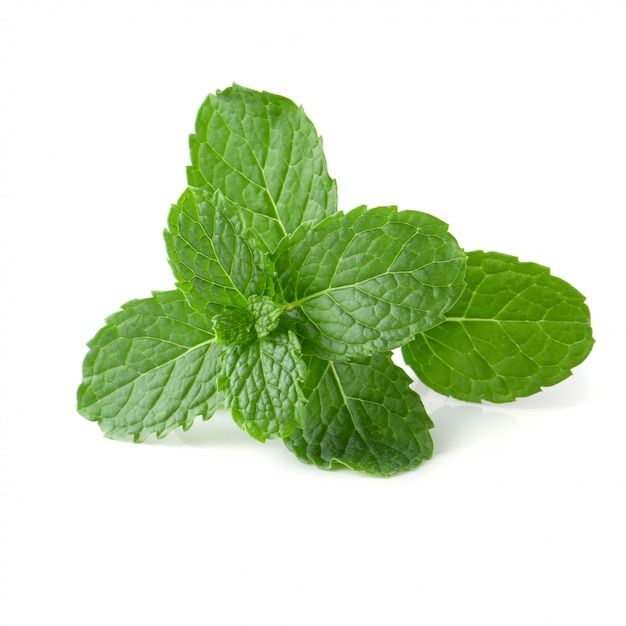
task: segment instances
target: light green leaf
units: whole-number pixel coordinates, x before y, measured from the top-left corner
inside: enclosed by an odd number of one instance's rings
[[[194,135],[190,136],[191,164],[187,171],[189,185],[222,191],[228,199],[252,213],[252,223],[271,251],[284,235],[291,232],[304,221],[312,220],[317,221],[336,211],[337,201],[336,183],[328,175],[321,139],[302,109],[287,98],[234,85],[207,97],[198,113]]]
[[[448,313],[445,323],[420,335],[403,349],[404,358],[424,383],[443,394],[470,401],[506,402],[535,393],[568,377],[572,369],[586,358],[593,344],[590,314],[583,295],[566,282],[551,275],[548,268],[532,263],[520,263],[517,258],[495,252],[476,251],[468,253],[467,287],[460,299]]]
[[[249,309],[254,320],[254,326],[257,336],[262,338],[266,336],[276,328],[284,311],[284,306],[275,302],[266,296],[252,296],[250,299]]]
[[[305,409],[303,427],[296,429],[284,442],[302,460],[329,469],[336,464],[380,476],[387,476],[413,468],[432,455],[433,445],[428,429],[433,426],[417,394],[409,388],[410,379],[403,370],[394,365],[388,354],[375,354],[363,363],[330,362],[311,357],[307,359],[307,375],[303,389],[308,399]]]
[[[223,375],[219,386],[225,392],[227,406],[231,409],[233,417],[240,427],[257,439],[263,441],[267,438],[287,436],[300,423],[304,401],[301,389],[301,383],[305,374],[304,363],[300,355],[300,345],[294,333],[279,328],[274,333],[242,346],[230,346],[225,353],[223,361]]]
[[[238,308],[227,308],[221,313],[215,315],[212,320],[216,343],[231,345],[241,345],[246,343],[253,338],[252,327],[254,323],[254,319],[251,313],[248,309]]]
[[[209,307],[212,311],[217,311],[226,306],[245,307],[248,303],[248,297],[253,294],[260,294],[271,287],[271,268],[269,259],[262,244],[246,225],[239,211],[218,192],[211,194],[201,189],[186,189],[178,203],[171,208],[168,221],[169,230],[164,233],[170,264],[177,280],[177,286],[187,297],[192,307],[202,309]]]
[[[398,212],[396,207],[381,207],[370,209],[360,207],[347,213],[338,213],[313,226],[304,225],[280,244],[275,254],[276,271],[287,303],[286,311],[297,323],[299,332],[308,342],[305,350],[323,358],[344,359],[379,351],[387,351],[404,344],[418,333],[443,321],[445,312],[462,293],[465,262],[465,256],[443,222],[429,215],[413,211]]]
[[[284,306],[276,303],[266,296],[252,295],[249,299],[249,304],[247,308],[228,308],[213,317],[213,327],[217,342],[232,345],[239,345],[247,343],[257,337],[263,338],[278,327],[281,316],[284,310]]]
[[[206,314],[191,310],[182,294],[177,291],[155,292],[151,298],[130,301],[122,306],[122,310],[108,317],[105,325],[88,344],[90,349],[83,363],[83,382],[78,389],[78,411],[87,419],[97,421],[106,435],[115,438],[131,436],[138,442],[155,432],[161,438],[178,426],[188,429],[197,415],[209,419],[221,403],[222,397],[217,388],[221,347],[215,343],[211,330],[211,320]]]

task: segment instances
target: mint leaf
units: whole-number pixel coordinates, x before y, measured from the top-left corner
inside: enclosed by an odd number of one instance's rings
[[[217,388],[220,354],[223,348],[216,344],[210,331],[211,321],[207,315],[190,309],[183,295],[177,291],[155,292],[151,298],[130,301],[122,306],[122,310],[107,318],[106,324],[88,344],[90,349],[83,363],[83,382],[78,389],[78,412],[88,419],[97,421],[106,435],[115,438],[131,436],[137,441],[143,441],[151,432],[162,438],[178,425],[188,430],[196,416],[209,419],[221,403],[222,397]]]
[[[273,301],[269,298],[265,296],[250,296],[249,310],[254,320],[254,327],[258,337],[265,337],[277,327],[281,316],[284,311],[284,306]]]
[[[216,343],[235,345],[242,345],[253,339],[252,326],[254,323],[254,318],[248,309],[234,308],[230,308],[221,313],[215,315],[212,320]]]
[[[308,399],[305,409],[303,427],[297,428],[284,442],[302,460],[329,469],[337,463],[356,470],[382,476],[387,476],[415,467],[431,456],[433,447],[428,429],[433,426],[417,394],[409,388],[410,379],[403,370],[394,365],[388,354],[376,354],[362,363],[331,362],[312,357],[307,360],[308,373],[304,385],[304,391]]]
[[[239,211],[218,192],[211,194],[199,189],[186,189],[178,203],[171,208],[168,221],[169,230],[164,233],[170,263],[177,281],[178,288],[185,293],[192,307],[202,309],[208,306],[216,312],[223,306],[246,307],[249,295],[262,293],[271,287],[271,270],[268,257],[259,241],[245,224]]]
[[[247,308],[226,308],[223,313],[218,314],[213,317],[213,326],[217,343],[239,345],[247,343],[257,337],[264,337],[277,328],[282,314],[284,310],[284,306],[276,303],[266,296],[252,295],[249,299],[249,304]]]
[[[317,221],[336,211],[337,201],[336,183],[328,175],[321,139],[302,109],[287,98],[234,85],[207,98],[198,112],[194,135],[190,136],[191,164],[187,173],[189,185],[222,191],[227,198],[252,214],[252,223],[270,250],[274,249],[284,235],[293,231],[301,223],[310,220]]]
[[[324,358],[343,359],[379,351],[387,351],[406,343],[415,335],[443,321],[445,312],[462,293],[465,262],[465,256],[443,222],[427,214],[411,211],[398,212],[396,207],[381,207],[370,209],[360,207],[347,213],[338,213],[313,226],[304,225],[279,245],[274,256],[277,274],[285,298],[288,315],[297,322],[298,331],[308,342],[306,350]]]
[[[227,406],[231,409],[233,417],[240,427],[258,440],[263,441],[267,438],[287,436],[300,422],[304,402],[300,385],[305,373],[305,367],[300,354],[300,346],[295,334],[290,331],[279,329],[272,334],[242,346],[230,346],[225,353],[223,361],[223,372],[219,387],[225,392]]]
[[[470,401],[506,402],[535,393],[568,377],[572,369],[586,358],[593,345],[590,315],[584,296],[566,282],[551,275],[548,268],[532,263],[520,262],[517,258],[495,252],[476,251],[468,253],[467,286],[461,298],[447,314],[447,322],[420,335],[403,349],[404,358],[424,383],[443,394]]]

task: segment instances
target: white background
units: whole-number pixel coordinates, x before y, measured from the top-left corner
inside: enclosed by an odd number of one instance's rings
[[[338,624],[623,625],[625,576],[624,275],[624,212],[626,205],[626,4],[606,1],[414,2],[77,1],[2,0],[0,7],[0,623],[4,625],[149,625]],[[184,188],[188,136],[204,95],[233,82],[286,95],[304,106],[324,138],[330,173],[338,179],[341,208],[382,203],[429,211],[445,219],[465,249],[495,249],[545,264],[589,296],[597,342],[589,359],[563,384],[515,404],[477,406],[451,401],[415,384],[435,422],[436,457],[415,471],[386,481],[345,472],[326,473],[301,464],[276,441],[263,446],[242,434],[225,413],[162,441],[138,445],[110,441],[74,410],[85,343],[121,302],[173,286],[161,236],[168,209]]]

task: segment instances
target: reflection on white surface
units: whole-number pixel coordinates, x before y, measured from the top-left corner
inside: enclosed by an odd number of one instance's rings
[[[204,446],[211,447],[248,448],[252,446],[258,447],[259,443],[240,429],[235,423],[227,411],[219,410],[207,421],[197,418],[191,428],[186,432],[180,428],[176,429],[163,439],[157,440],[151,437],[146,443],[162,446],[194,446],[199,447]]]
[[[557,414],[565,413],[583,405],[590,395],[591,390],[584,372],[576,373],[558,385],[546,388],[537,394],[508,403],[473,403],[460,401],[440,395],[424,385],[420,381],[414,382],[411,386],[421,397],[427,411],[436,426],[432,431],[436,455],[477,445],[495,443],[523,428],[527,422],[537,420],[549,420]]]
[[[517,419],[503,412],[489,410],[479,405],[449,406],[445,405],[429,413],[435,425],[432,434],[435,446],[435,454],[439,455],[454,450],[476,445],[477,441],[496,440],[510,433],[514,430]]]
[[[540,392],[526,398],[521,398],[509,405],[515,409],[523,409],[542,410],[573,408],[583,405],[590,395],[591,389],[586,375],[587,369],[580,370],[574,369],[573,373],[570,377],[554,386],[545,388]]]
[[[582,405],[591,392],[583,371],[557,385],[527,398],[522,398],[510,403],[497,404],[489,403],[472,403],[460,401],[440,395],[418,381],[410,385],[420,396],[428,413],[435,424],[432,433],[437,454],[474,445],[480,441],[491,441],[515,430],[515,423],[533,417],[549,418],[543,413],[550,413],[556,410],[565,410]],[[198,417],[190,430],[186,432],[179,428],[160,441],[151,436],[146,444],[164,446],[222,446],[234,448],[258,447],[258,443],[238,428],[227,411],[220,410],[207,422]]]

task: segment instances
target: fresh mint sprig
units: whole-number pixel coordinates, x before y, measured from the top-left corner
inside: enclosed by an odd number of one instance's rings
[[[190,144],[192,165],[187,170],[189,187],[170,211],[164,238],[177,289],[123,305],[90,342],[78,395],[78,412],[99,424],[107,436],[142,441],[152,433],[161,438],[178,426],[188,430],[197,416],[208,420],[219,407],[229,408],[238,426],[260,441],[277,436],[303,461],[325,468],[342,466],[384,477],[415,467],[432,455],[431,422],[406,373],[391,361],[390,351],[401,346],[406,360],[424,382],[442,393],[473,401],[507,401],[563,380],[588,354],[593,342],[585,299],[570,285],[550,275],[548,269],[497,253],[463,252],[443,222],[427,214],[393,207],[357,208],[344,214],[337,212],[336,182],[328,176],[321,139],[302,109],[286,98],[235,86],[208,97],[200,109]]]

